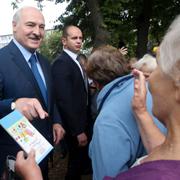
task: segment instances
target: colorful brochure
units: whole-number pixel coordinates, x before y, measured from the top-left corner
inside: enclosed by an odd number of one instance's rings
[[[31,149],[34,149],[36,154],[36,156],[35,158],[37,163],[40,163],[46,156],[53,148],[53,147],[39,132],[29,121],[27,118],[22,115],[19,111],[15,110],[0,120],[0,124],[8,133],[20,146],[27,154],[29,153]]]

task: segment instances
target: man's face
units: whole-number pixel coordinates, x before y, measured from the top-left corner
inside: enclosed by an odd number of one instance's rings
[[[26,8],[21,11],[21,13],[20,18],[18,22],[13,22],[13,31],[15,39],[25,48],[31,52],[33,52],[38,48],[39,48],[43,39],[45,32],[45,24],[43,14],[42,16],[41,12],[34,8]]]
[[[82,39],[83,39],[81,30],[78,28],[74,26],[72,26],[68,28],[67,32],[68,36],[63,38],[62,37],[62,41],[64,48],[65,48],[75,53],[78,53],[80,51],[82,44]]]

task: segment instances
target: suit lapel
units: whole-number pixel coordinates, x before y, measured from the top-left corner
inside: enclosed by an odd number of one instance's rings
[[[63,52],[64,54],[63,55],[68,57],[68,60],[76,70],[76,71],[79,75],[79,76],[83,82],[85,91],[87,92],[87,91],[86,87],[85,82],[80,69],[76,63],[77,62],[73,62],[75,61],[64,51]]]
[[[37,82],[29,66],[24,57],[18,48],[14,43],[12,40],[11,43],[9,45],[10,51],[12,55],[12,60],[17,66],[27,79],[32,85],[35,89],[35,90],[37,94],[39,98],[40,96],[41,101],[44,102],[44,100],[40,90]]]

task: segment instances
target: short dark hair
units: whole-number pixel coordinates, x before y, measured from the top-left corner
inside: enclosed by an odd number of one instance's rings
[[[68,35],[68,29],[71,27],[75,27],[79,28],[80,27],[70,24],[72,25],[67,25],[63,27],[62,32],[62,37],[66,38]]]

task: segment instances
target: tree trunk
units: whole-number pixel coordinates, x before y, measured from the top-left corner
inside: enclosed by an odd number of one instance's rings
[[[107,31],[106,26],[104,23],[102,14],[101,13],[99,6],[98,0],[87,0],[87,6],[89,10],[91,13],[91,17],[93,24],[94,29],[95,31],[93,43],[94,44],[94,48],[96,48],[102,45],[104,45],[108,44],[110,37],[110,33]]]
[[[152,11],[152,0],[143,0],[143,4],[142,11],[137,19],[136,23],[137,29],[137,45],[136,54],[138,58],[142,57],[145,53],[147,53],[148,34],[149,30],[150,23],[150,19]]]

